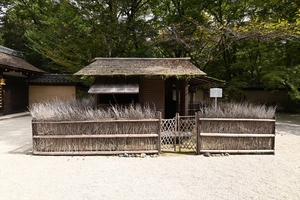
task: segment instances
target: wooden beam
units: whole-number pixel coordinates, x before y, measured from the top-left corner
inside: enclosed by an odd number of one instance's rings
[[[33,151],[33,154],[36,155],[51,155],[56,156],[54,155],[61,156],[66,156],[83,155],[109,155],[126,154],[124,153],[131,154],[139,154],[143,153],[148,154],[157,154],[158,152],[158,150],[141,150],[139,151],[83,151],[61,152],[47,152]]]
[[[94,138],[143,138],[158,137],[158,134],[108,134],[98,135],[94,134],[96,135],[34,135],[33,138],[36,139],[77,139]]]
[[[273,119],[261,119],[245,118],[199,118],[200,121],[242,121],[257,122],[274,122],[277,120]]]
[[[200,136],[209,137],[275,137],[275,134],[245,134],[241,133],[237,134],[231,133],[200,133]]]
[[[89,123],[110,123],[127,122],[132,123],[149,122],[157,122],[160,120],[158,119],[149,119],[131,120],[115,120],[111,119],[113,120],[103,120],[91,121],[85,120],[87,121],[37,121],[33,120],[32,123],[35,124],[35,123],[38,124],[68,124]]]
[[[207,153],[205,152],[210,153],[275,153],[275,151],[273,150],[202,150],[199,152],[203,153]]]

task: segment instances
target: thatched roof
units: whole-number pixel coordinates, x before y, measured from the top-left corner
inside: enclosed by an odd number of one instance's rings
[[[120,75],[131,76],[178,76],[201,76],[206,74],[191,63],[189,58],[96,58],[95,62],[94,62],[74,74],[77,75],[85,75],[108,76],[116,76]]]
[[[23,55],[19,52],[2,46],[0,46],[0,68],[2,68],[6,70],[7,71],[15,70],[18,71],[36,73],[44,73],[44,71],[37,68],[27,62],[23,59]]]

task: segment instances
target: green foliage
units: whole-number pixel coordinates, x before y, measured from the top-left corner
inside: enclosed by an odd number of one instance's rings
[[[128,0],[102,1],[69,0],[18,0],[14,1],[1,1],[0,4],[7,9],[2,16],[1,39],[2,44],[11,48],[24,51],[30,61],[37,66],[56,72],[75,72],[93,61],[94,57],[190,57],[193,63],[209,75],[227,81],[226,94],[239,94],[242,89],[255,85],[260,85],[271,90],[284,89],[289,92],[290,99],[296,102],[300,100],[299,90],[300,84],[299,76],[300,56],[300,45],[299,41],[300,31],[300,17],[299,0],[274,0],[270,1],[250,0],[218,0],[214,1],[206,0],[201,1],[193,0]]]
[[[57,65],[52,67],[57,71],[56,67],[58,66],[61,72],[68,72],[74,73],[80,69],[85,65],[88,64],[91,59],[89,51],[87,51],[87,44],[85,39],[88,39],[89,28],[84,25],[84,21],[78,14],[77,8],[72,4],[67,1],[60,1],[60,4],[53,2],[42,5],[49,10],[53,10],[53,12],[45,13],[36,13],[41,16],[37,26],[31,29],[26,31],[25,35],[30,42],[30,45],[32,49],[55,62]]]

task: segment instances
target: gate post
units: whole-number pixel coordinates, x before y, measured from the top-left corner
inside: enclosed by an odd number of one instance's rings
[[[200,155],[201,150],[200,145],[200,129],[199,127],[200,123],[199,116],[198,112],[195,113],[195,117],[196,133],[196,154],[199,155]]]
[[[178,135],[179,127],[179,113],[176,113],[175,120],[175,124],[176,124],[175,128],[175,132],[173,140],[174,146],[174,152],[176,152],[176,135]]]
[[[158,112],[158,120],[159,118],[158,125],[158,154],[161,154],[161,130],[162,116],[161,112]]]
[[[36,147],[35,143],[36,145],[36,139],[34,139],[34,136],[38,135],[37,131],[37,127],[36,120],[34,119],[31,120],[32,128],[32,146],[33,148],[32,149],[33,153],[37,150]]]

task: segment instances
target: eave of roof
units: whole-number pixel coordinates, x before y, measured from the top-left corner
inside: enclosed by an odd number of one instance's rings
[[[6,52],[4,53],[0,51],[0,68],[4,69],[4,71],[14,71],[12,70],[23,72],[35,73],[40,74],[44,73],[46,72],[35,67],[27,62],[22,58],[19,56],[11,55],[6,53]]]
[[[192,87],[207,85],[211,85],[209,86],[216,85],[225,84],[225,81],[221,80],[208,76],[203,76],[199,77],[195,77],[190,79],[189,81],[189,85]]]
[[[195,66],[190,62],[190,58],[96,58],[95,62],[90,64],[73,75],[81,75],[104,76],[163,76],[167,77],[171,76],[182,77],[189,76],[187,77],[196,76],[202,76],[206,74]]]
[[[115,94],[113,93],[120,94],[138,94],[139,92],[139,79],[137,78],[129,77],[131,78],[117,77],[108,77],[104,78],[100,78],[96,79],[94,83],[90,88],[88,92],[88,93],[93,94]]]

